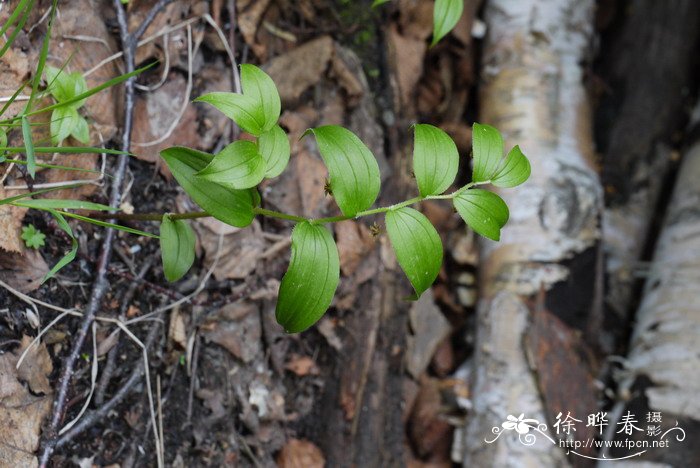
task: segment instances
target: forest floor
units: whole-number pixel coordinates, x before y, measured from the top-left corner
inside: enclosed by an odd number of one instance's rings
[[[67,404],[54,431],[80,416],[74,428],[53,436],[47,431],[61,372],[83,319],[79,314],[90,300],[104,228],[70,222],[80,241],[77,259],[44,285],[40,279],[65,254],[70,242],[53,218],[39,211],[1,210],[0,227],[9,232],[31,224],[47,236],[40,250],[0,243],[0,442],[1,466],[29,466],[52,443],[51,466],[153,466],[161,453],[167,466],[340,466],[346,451],[363,447],[387,453],[352,455],[388,461],[386,466],[449,467],[461,462],[458,435],[470,408],[470,368],[474,342],[478,255],[475,238],[446,204],[428,203],[423,211],[439,229],[446,251],[444,267],[434,287],[416,304],[398,301],[409,289],[388,252],[386,235],[372,236],[370,223],[347,221],[335,227],[343,278],[331,310],[316,327],[300,335],[286,335],[274,319],[276,292],[289,258],[289,222],[260,219],[244,230],[207,218],[192,223],[198,238],[195,266],[184,279],[171,285],[164,279],[157,241],[118,232],[108,268],[109,285],[69,383]],[[323,192],[327,173],[314,146],[298,137],[309,127],[329,123],[349,125],[377,155],[387,188],[382,196],[385,203],[397,202],[410,186],[410,123],[433,123],[451,133],[465,161],[471,148],[471,123],[476,118],[481,48],[485,25],[478,17],[481,1],[469,1],[457,29],[434,48],[427,48],[432,29],[431,2],[398,2],[396,6],[369,9],[371,2],[250,0],[226,1],[175,1],[161,11],[142,37],[150,39],[136,50],[137,67],[158,59],[159,64],[138,77],[130,158],[121,210],[147,213],[188,211],[195,208],[159,159],[158,151],[177,144],[215,153],[232,140],[232,122],[211,108],[190,101],[205,92],[234,90],[228,47],[240,63],[260,64],[277,82],[284,106],[280,123],[289,134],[293,150],[289,168],[280,178],[265,182],[260,191],[265,206],[307,216],[334,216],[333,200]],[[61,1],[48,57],[54,67],[67,60],[70,71],[96,70],[87,77],[91,87],[117,74],[122,66],[119,59],[100,64],[121,49],[114,10],[107,0]],[[46,30],[47,1],[41,1],[9,54],[1,57],[0,93],[8,95],[28,77]],[[115,88],[87,101],[92,144],[116,147],[123,131],[123,92]],[[109,203],[110,177],[96,177],[92,184],[50,196]],[[54,157],[52,163],[101,170],[110,175],[116,161],[112,156],[67,154]],[[36,185],[93,177],[49,168],[39,173]],[[138,26],[152,3],[135,0],[126,9],[132,30]],[[25,175],[15,169],[2,178],[6,196],[21,192]],[[156,223],[128,222],[127,226],[157,233]],[[17,359],[28,349],[22,366],[16,369]],[[149,380],[141,371],[146,354]],[[10,408],[9,401],[24,408],[20,413]],[[469,180],[465,164],[459,180]]]

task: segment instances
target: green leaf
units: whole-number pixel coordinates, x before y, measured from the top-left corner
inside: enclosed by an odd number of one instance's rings
[[[443,254],[443,247],[439,236],[436,230],[430,222],[424,215],[412,208],[406,207],[386,212],[386,226],[388,235],[400,266],[413,286],[416,294],[409,299],[416,299],[431,286],[438,274],[442,264]]]
[[[80,215],[70,212],[64,211],[66,212],[61,212],[62,215],[92,224],[103,227],[111,228],[133,234],[145,237],[155,238],[159,237],[151,233],[108,222],[95,219]],[[56,210],[45,210],[50,212]]]
[[[71,134],[75,139],[84,144],[88,144],[90,139],[89,131],[89,127],[86,119],[82,116],[78,116],[77,120],[75,121],[73,129]]]
[[[52,144],[58,144],[70,136],[80,117],[76,109],[69,107],[56,108],[52,113],[50,126],[51,140]]]
[[[27,247],[37,249],[45,245],[45,240],[46,236],[41,231],[37,230],[33,224],[22,227],[22,232],[21,237],[24,241]]]
[[[95,153],[99,154],[101,153],[115,155],[125,154],[133,157],[133,154],[119,150],[97,147],[34,147],[34,153],[63,153],[76,154]],[[9,153],[21,153],[26,151],[26,147],[0,147],[0,151],[6,151]]]
[[[78,187],[86,184],[84,183],[78,183],[74,184],[69,184],[57,186],[25,193],[1,199],[0,200],[0,206],[3,205],[10,204],[18,200],[24,199],[33,196],[54,191],[66,189],[70,189]]]
[[[263,117],[262,131],[269,131],[277,122],[279,118],[281,110],[281,103],[279,94],[276,86],[272,78],[259,68],[253,65],[247,64],[240,65],[241,75],[241,81],[243,94],[253,99],[260,110]]]
[[[374,1],[371,6],[371,8],[375,8],[379,6],[389,2],[391,0],[374,0]]]
[[[242,94],[226,92],[212,92],[196,98],[193,102],[205,102],[212,105],[225,115],[234,121],[245,131],[253,135],[258,136],[264,132],[265,118],[260,108],[253,98]]]
[[[240,140],[230,144],[217,154],[207,166],[195,175],[206,180],[234,190],[241,190],[253,187],[260,183],[265,175],[265,161],[259,152],[256,144],[249,141]]]
[[[370,207],[378,196],[381,181],[378,163],[371,152],[357,136],[350,131],[340,126],[330,125],[307,130],[304,134],[313,133],[317,140],[319,151],[329,171],[332,193],[344,216],[352,216]]]
[[[195,256],[195,236],[194,232],[188,223],[183,220],[172,220],[166,213],[163,217],[160,229],[160,241],[161,253],[165,276],[168,281],[173,282],[178,280],[184,276],[193,264]]]
[[[21,119],[22,127],[22,131],[24,142],[26,154],[27,164],[27,169],[32,179],[35,177],[36,169],[36,160],[30,125],[28,120],[26,116],[22,116]]]
[[[492,178],[492,184],[499,187],[509,188],[517,186],[523,183],[529,178],[531,171],[530,163],[526,156],[522,153],[521,149],[516,145],[508,154],[502,166]]]
[[[196,176],[196,173],[205,168],[212,160],[214,156],[210,154],[183,147],[173,147],[165,150],[160,153],[177,181],[195,202],[203,209],[219,220],[230,225],[238,227],[248,226],[254,218],[253,208],[254,204],[253,190],[233,190],[211,183]]]
[[[321,318],[330,305],[339,281],[339,257],[336,245],[330,232],[322,225],[312,225],[306,221],[296,225],[292,233],[292,252],[289,267],[281,282],[276,310],[276,319],[287,333],[297,333],[306,330]]]
[[[244,63],[241,67],[242,94],[222,92],[209,93],[197,98],[194,102],[208,102],[234,121],[246,131],[256,136],[268,131],[276,124],[281,112],[281,103],[278,91],[273,80],[258,67]]]
[[[91,173],[99,174],[103,174],[106,176],[111,177],[111,176],[98,170],[93,170],[75,167],[69,166],[57,165],[41,163],[36,163],[37,168],[38,167],[71,171]],[[0,156],[0,162],[5,162],[18,164],[23,165],[27,165],[27,161],[20,160],[16,159],[9,159],[4,156]],[[0,151],[2,150],[0,147]],[[37,152],[35,149],[35,153]]]
[[[260,135],[258,141],[259,151],[265,161],[265,178],[274,178],[281,174],[288,164],[291,149],[287,135],[279,125],[274,125],[270,130]]]
[[[30,0],[20,0],[16,5],[14,9],[5,23],[0,29],[0,36],[4,36],[9,29],[17,20],[20,16],[25,10]],[[31,0],[29,7],[33,6],[34,0]],[[8,47],[12,44],[8,43]]]
[[[51,5],[50,13],[48,18],[47,29],[43,37],[42,43],[37,63],[32,80],[32,89],[24,109],[23,114],[28,116],[33,106],[34,101],[39,94],[38,90],[49,53],[49,45],[52,35],[52,29],[56,14],[58,0],[52,0]]]
[[[58,211],[48,210],[55,218],[59,227],[67,233],[71,240],[72,244],[71,250],[64,255],[51,269],[44,277],[42,280],[42,284],[55,275],[60,270],[75,259],[78,247],[78,242],[74,235],[70,226],[65,219]]]
[[[509,211],[505,202],[495,193],[480,189],[470,189],[460,194],[453,199],[454,206],[469,227],[479,234],[495,241],[500,240],[500,229],[507,223],[509,216]]]
[[[503,140],[498,130],[491,126],[474,123],[472,135],[473,143],[473,152],[474,166],[472,180],[475,182],[486,182],[491,180],[498,168],[503,155],[504,147]]]
[[[10,20],[2,27],[3,37],[5,32],[17,18],[19,14],[23,15],[19,19],[17,26],[15,28],[6,39],[6,42],[0,50],[0,56],[1,58],[11,46],[17,36],[22,30],[32,10],[34,4],[34,0],[27,6],[26,2],[22,2],[16,6],[15,12],[10,16]]]
[[[106,205],[81,200],[67,199],[27,199],[23,201],[18,201],[11,203],[17,206],[23,206],[29,208],[48,210],[49,209],[57,210],[59,209],[64,210],[68,209],[100,211],[116,211],[116,208],[112,208]]]
[[[58,102],[65,102],[87,91],[87,84],[84,77],[78,72],[68,74],[65,70],[54,67],[48,66],[45,68],[46,80],[49,86],[49,91]],[[80,101],[74,102],[69,106],[76,109],[84,105],[85,99]]]
[[[7,110],[16,100],[19,96],[23,90],[30,82],[31,81],[27,81],[24,83],[16,89],[12,96],[8,99],[0,110],[0,116],[4,115],[4,114]]]
[[[0,124],[4,124],[11,123],[22,118],[36,115],[56,109],[66,107],[89,97],[105,89],[121,83],[149,69],[159,62],[155,61],[154,62],[136,70],[119,76],[109,80],[99,85],[89,89],[85,92],[65,102],[59,102],[27,113],[23,116],[18,116],[0,121]]]
[[[463,0],[436,0],[433,13],[433,37],[431,47],[436,44],[455,27],[462,14],[464,4]]]
[[[3,148],[5,148],[6,147],[8,143],[8,139],[7,134],[4,129],[0,128],[0,151],[4,152]]]
[[[456,145],[449,135],[442,130],[431,125],[423,124],[414,124],[415,137],[413,161],[414,171],[420,193],[424,197],[443,193],[453,183],[458,171],[459,155]]]

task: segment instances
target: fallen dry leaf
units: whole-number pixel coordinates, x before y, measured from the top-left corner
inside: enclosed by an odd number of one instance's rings
[[[134,112],[133,146],[136,157],[145,161],[155,163],[161,168],[167,171],[167,167],[160,162],[159,152],[167,147],[180,146],[199,148],[198,122],[197,111],[193,105],[188,105],[174,130],[162,142],[154,143],[168,134],[170,128],[179,116],[180,110],[186,97],[186,80],[179,72],[171,72],[165,84],[156,90],[140,97],[136,102]]]
[[[409,319],[413,334],[408,336],[406,356],[407,369],[414,378],[419,378],[426,369],[439,344],[447,337],[451,330],[450,325],[434,302],[432,292],[429,288],[418,301],[414,302],[409,312]]]
[[[277,85],[284,107],[289,107],[296,103],[304,92],[310,87],[319,82],[324,76],[334,52],[334,42],[330,36],[323,36],[306,43],[285,54],[274,58],[263,68],[271,76]]]
[[[166,6],[155,18],[143,34],[144,39],[161,31],[165,28],[179,23],[188,16],[194,2],[183,0],[177,0]],[[172,67],[182,67],[183,63],[180,63],[180,56],[186,54],[187,46],[183,32],[177,32],[166,36],[170,65]],[[164,38],[144,44],[136,50],[135,63],[144,63],[149,59],[159,59],[162,63],[165,59]],[[128,18],[130,30],[135,30],[141,23],[154,4],[151,0],[134,0],[128,2]],[[184,65],[186,68],[186,58],[184,58]]]
[[[47,394],[51,393],[51,387],[49,383],[48,376],[53,370],[52,361],[44,344],[40,344],[30,348],[18,370],[17,377],[22,381],[27,383],[34,394]],[[23,336],[18,355],[28,348],[33,340],[28,336]]]
[[[420,389],[416,398],[410,420],[407,425],[409,434],[419,456],[424,457],[440,449],[444,449],[447,441],[447,453],[445,458],[449,460],[449,448],[451,444],[452,427],[441,417],[442,399],[440,392],[439,382],[435,379],[424,377],[420,382]]]
[[[26,208],[17,207],[8,205],[0,205],[0,233],[3,233],[0,237],[0,251],[13,252],[19,253],[23,252],[23,242],[20,236],[22,221],[27,210]],[[0,200],[8,196],[2,186],[0,186]]]
[[[259,222],[255,219],[252,224],[244,229],[233,228],[217,220],[209,220],[202,222],[197,221],[193,224],[202,248],[205,254],[204,263],[204,268],[208,270],[218,255],[218,261],[212,275],[218,280],[233,279],[244,279],[254,272],[258,261],[266,246],[266,242],[262,236]],[[224,235],[220,253],[219,250],[219,238],[220,234]]]
[[[78,171],[54,169],[50,169],[41,172],[41,176],[40,181],[46,183],[63,183],[68,184],[73,181],[82,180],[99,180],[101,174]],[[61,154],[56,156],[53,163],[59,165],[88,170],[98,170],[98,164],[100,156],[96,154]],[[65,189],[49,192],[44,195],[46,198],[65,199],[84,199],[94,194],[98,187],[94,182],[70,189]]]
[[[177,307],[171,315],[168,333],[169,340],[181,349],[187,349],[187,335],[185,319],[183,315]]]
[[[19,370],[15,368],[17,361],[29,338],[24,336],[22,346],[14,353],[6,353],[0,356],[0,458],[3,466],[33,467],[38,465],[34,452],[38,449],[42,421],[49,413],[52,401],[46,376],[51,370],[51,361],[46,359],[48,355],[44,344],[40,344],[37,350],[28,354]],[[21,383],[27,378],[29,387],[45,390],[45,396],[35,396]],[[21,370],[26,366],[26,370]]]
[[[120,49],[108,30],[100,8],[95,8],[91,0],[73,0],[62,5],[53,30],[50,56],[53,60],[50,64],[54,66],[60,66],[70,59],[66,68],[69,72],[77,71],[86,72]],[[106,142],[115,135],[117,128],[117,113],[116,98],[121,92],[119,87],[106,89],[88,99],[83,109],[88,116],[93,130],[91,138],[93,144],[99,144],[98,131]],[[114,62],[110,62],[95,71],[86,78],[88,87],[92,88],[117,76],[118,70]],[[88,36],[91,40],[83,40]]]
[[[291,357],[285,365],[285,369],[289,370],[298,376],[315,375],[319,375],[319,370],[314,360],[307,356],[301,356],[293,353]]]
[[[427,47],[425,40],[401,35],[395,25],[390,25],[388,33],[388,41],[392,67],[396,77],[399,94],[401,108],[413,109],[415,105],[414,102],[414,96],[416,92],[416,86],[420,80],[423,74],[423,62]],[[409,109],[405,112],[411,112]]]
[[[243,2],[239,0],[237,3],[238,15],[238,26],[246,43],[254,47],[259,47],[256,37],[262,18],[270,3],[270,0],[248,1]]]
[[[322,453],[318,447],[312,443],[306,440],[290,439],[281,450],[277,457],[277,463],[280,468],[323,468],[325,465],[325,459]]]
[[[30,59],[27,54],[20,49],[13,46],[8,49],[0,58],[0,95],[5,96],[11,96],[26,82],[30,72]],[[5,112],[7,116],[15,115],[21,112],[26,104],[25,102],[16,102],[9,106]]]
[[[337,245],[339,253],[341,271],[346,276],[352,275],[357,269],[365,255],[374,250],[375,242],[369,229],[363,224],[352,220],[349,220],[335,224],[335,231],[337,239]]]
[[[49,268],[45,261],[39,252],[35,250],[23,248],[21,253],[14,252],[10,252],[0,249],[0,279],[21,292],[26,293],[33,291],[40,287],[41,283]]]
[[[227,350],[234,356],[246,363],[252,362],[262,351],[261,344],[262,330],[257,305],[249,302],[239,302],[227,305],[211,316],[201,327],[202,334],[206,340],[218,344]]]
[[[433,15],[434,1],[399,0],[398,4],[399,16],[399,25],[404,36],[419,40],[426,42],[433,31]]]

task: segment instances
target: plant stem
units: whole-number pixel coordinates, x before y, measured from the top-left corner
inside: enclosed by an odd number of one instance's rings
[[[306,218],[302,217],[283,213],[262,208],[257,207],[253,209],[254,213],[269,217],[299,222],[310,221]]]
[[[396,204],[384,207],[380,207],[359,212],[352,216],[341,215],[337,216],[313,219],[303,217],[271,210],[259,207],[254,208],[253,212],[257,215],[297,222],[308,222],[315,225],[333,223],[383,213],[402,208],[427,200],[439,200],[452,199],[467,190],[473,187],[490,183],[490,181],[472,182],[449,194],[439,195],[433,195],[424,197],[418,196]],[[125,221],[161,221],[165,213],[137,213],[133,214],[94,212],[87,216],[96,219],[111,219]],[[179,220],[211,217],[212,215],[205,211],[200,211],[196,212],[174,213],[167,215],[172,220]]]
[[[165,213],[137,213],[133,214],[119,213],[91,212],[88,217],[96,219],[111,219],[123,221],[161,221]],[[168,215],[171,220],[203,218],[212,216],[208,212],[202,211],[197,212],[173,213]]]

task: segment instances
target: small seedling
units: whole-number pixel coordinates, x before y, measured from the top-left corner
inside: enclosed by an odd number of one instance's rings
[[[84,105],[86,99],[74,100],[78,97],[88,91],[87,83],[85,79],[79,72],[69,73],[55,67],[47,66],[45,72],[49,92],[57,102],[67,104],[53,110],[51,116],[50,130],[52,144],[57,145],[70,136],[84,144],[89,143],[89,127],[86,119],[78,113],[78,109]]]
[[[47,237],[32,224],[22,227],[22,232],[21,237],[24,241],[25,245],[29,248],[38,249],[45,245],[45,238]]]

